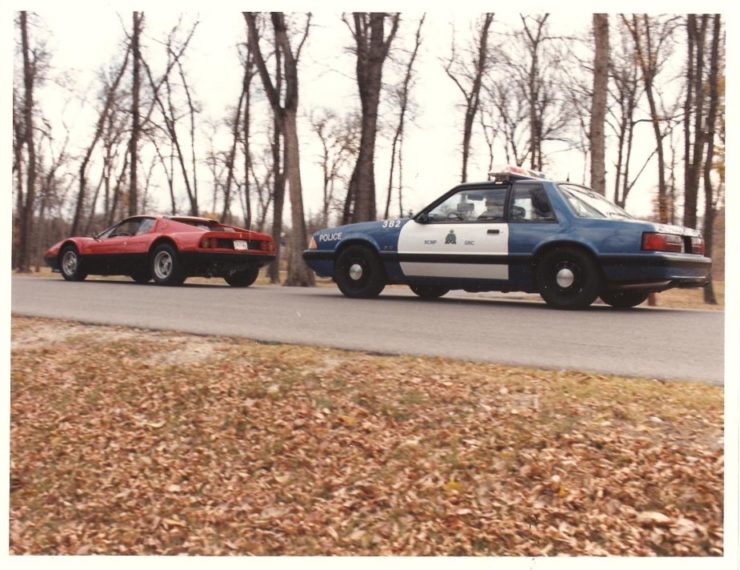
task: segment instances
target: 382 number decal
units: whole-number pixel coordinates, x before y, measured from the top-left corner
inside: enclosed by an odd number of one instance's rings
[[[395,220],[385,220],[381,223],[383,228],[392,229],[396,229],[401,227],[401,222],[400,218]]]

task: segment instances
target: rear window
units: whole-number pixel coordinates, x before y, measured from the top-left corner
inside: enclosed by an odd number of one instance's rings
[[[176,222],[185,224],[202,229],[210,231],[217,231],[234,232],[235,230],[231,227],[225,226],[214,220],[204,220],[188,218],[171,218]]]
[[[558,184],[558,186],[567,200],[570,206],[579,217],[594,218],[623,218],[630,219],[633,217],[624,210],[601,195],[593,191],[583,187],[569,184]]]

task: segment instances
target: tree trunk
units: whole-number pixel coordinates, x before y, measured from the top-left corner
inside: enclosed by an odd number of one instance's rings
[[[275,119],[276,133],[282,131],[285,141],[285,171],[288,175],[291,201],[292,222],[288,270],[286,285],[297,286],[309,286],[314,284],[314,276],[302,262],[302,252],[307,246],[306,230],[303,209],[298,140],[297,136],[298,80],[297,68],[301,50],[308,35],[310,24],[310,13],[307,19],[304,35],[294,54],[290,44],[284,14],[278,11],[270,14],[274,32],[277,65],[276,78],[285,77],[285,102],[281,102],[280,91],[272,81],[259,46],[259,40],[256,29],[256,13],[243,13],[248,27],[248,40],[268,99],[272,108]],[[276,223],[277,221],[278,200],[276,195],[275,199]],[[275,145],[273,152],[279,147]]]
[[[714,152],[714,139],[719,98],[719,48],[721,32],[721,17],[718,13],[714,16],[709,81],[709,108],[706,125],[707,141],[707,153],[704,165],[704,192],[705,196],[704,219],[704,235],[706,251],[706,255],[711,257],[713,248],[715,211],[713,201],[713,189],[711,179],[711,172],[713,168]],[[710,304],[717,304],[712,278],[710,274],[710,281],[704,290],[704,302]]]
[[[20,249],[17,268],[21,272],[30,272],[30,260],[33,228],[33,219],[35,200],[37,169],[36,148],[35,150],[33,117],[34,105],[35,63],[32,59],[32,55],[29,43],[28,32],[27,12],[21,11],[20,17],[23,65],[24,99],[23,104],[24,130],[24,141],[28,158],[26,177],[25,199],[20,217],[19,240]]]
[[[132,120],[131,135],[129,144],[130,160],[130,178],[128,211],[129,215],[136,215],[138,206],[138,183],[137,176],[138,154],[138,141],[140,136],[139,97],[140,99],[140,65],[141,61],[140,46],[140,38],[143,22],[143,13],[139,12],[133,12],[132,18],[133,28],[132,40],[133,62],[132,89]]]
[[[356,45],[356,72],[362,112],[360,147],[357,160],[350,182],[343,217],[345,223],[372,220],[377,218],[374,167],[374,159],[377,128],[377,116],[382,84],[382,69],[392,41],[398,28],[399,14],[391,15],[384,13],[353,13],[354,28],[352,30]],[[392,28],[386,39],[384,29],[386,17],[391,17]]]
[[[606,191],[605,170],[605,124],[607,97],[608,79],[609,45],[609,22],[607,14],[593,14],[593,28],[595,47],[593,79],[593,88],[589,138],[591,149],[591,164],[590,183],[592,190],[604,195]]]
[[[314,274],[303,261],[302,256],[303,252],[307,247],[307,234],[303,206],[300,167],[299,141],[297,131],[297,112],[294,108],[286,111],[284,118],[286,150],[286,168],[291,207],[291,229],[287,277],[284,285],[289,286],[313,286],[315,282]]]

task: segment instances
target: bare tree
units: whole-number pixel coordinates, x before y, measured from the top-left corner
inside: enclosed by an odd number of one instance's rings
[[[476,35],[474,39],[473,47],[470,51],[470,62],[466,56],[458,57],[453,37],[452,52],[445,66],[445,71],[461,92],[465,100],[465,109],[463,127],[462,154],[461,182],[466,182],[471,140],[474,122],[479,108],[481,91],[483,79],[490,65],[489,44],[489,31],[494,18],[494,13],[486,13],[481,16],[476,25]]]
[[[504,133],[509,142],[515,139],[517,126],[525,126],[528,132],[523,145],[526,150],[517,150],[519,165],[528,160],[530,168],[542,169],[544,165],[544,142],[557,141],[571,145],[570,128],[575,112],[572,103],[572,99],[566,91],[563,80],[563,62],[565,58],[563,38],[552,36],[548,30],[549,13],[533,16],[521,16],[522,28],[514,33],[510,40],[498,49],[494,70],[499,80],[495,97],[502,116],[502,124],[505,120],[516,128],[505,128]]]
[[[77,235],[82,223],[86,199],[87,173],[88,166],[92,158],[96,145],[103,135],[115,103],[119,85],[128,66],[128,62],[133,46],[129,45],[126,49],[124,59],[115,75],[111,84],[104,87],[104,97],[103,106],[99,114],[93,137],[85,152],[79,168],[78,183],[79,187],[74,215],[70,231],[72,235]],[[130,145],[130,152],[135,155]]]
[[[189,202],[191,215],[199,215],[197,187],[197,173],[194,162],[194,156],[191,151],[191,174],[187,166],[185,152],[178,133],[177,124],[180,116],[179,107],[173,99],[173,86],[170,77],[170,72],[179,62],[191,40],[199,23],[196,21],[184,41],[175,49],[175,37],[180,24],[176,25],[170,33],[166,43],[167,59],[167,66],[160,80],[155,80],[151,67],[145,59],[141,57],[141,62],[151,88],[154,102],[162,115],[165,131],[173,146],[183,179]],[[185,92],[189,112],[191,145],[195,144],[194,116],[197,110],[190,94],[185,74],[179,67],[181,83]],[[165,98],[159,93],[161,85],[165,86]],[[151,113],[148,113],[146,123],[150,120]]]
[[[485,92],[490,106],[496,110],[496,119],[500,127],[498,131],[504,139],[504,151],[507,164],[523,165],[527,158],[529,153],[527,141],[526,124],[528,113],[528,107],[520,87],[516,82],[504,81],[498,81],[494,79],[485,83]]]
[[[388,219],[393,187],[393,182],[396,160],[398,158],[399,171],[398,194],[399,216],[403,217],[403,163],[402,159],[403,141],[405,130],[405,122],[409,104],[410,93],[413,77],[413,69],[421,43],[421,33],[426,16],[424,13],[419,21],[415,36],[415,42],[406,67],[403,81],[400,87],[395,92],[399,108],[399,116],[392,143],[387,196],[384,217]]]
[[[612,88],[610,95],[615,104],[608,106],[608,123],[614,131],[617,137],[617,157],[615,165],[614,200],[619,206],[624,206],[628,195],[638,177],[630,181],[630,168],[634,137],[634,130],[638,122],[635,118],[635,114],[642,92],[640,86],[638,65],[634,53],[634,47],[629,37],[629,33],[623,22],[619,21],[619,42],[611,54],[610,61],[610,71],[612,79]],[[650,157],[654,156],[653,152]]]
[[[356,75],[362,110],[362,125],[359,151],[356,164],[350,181],[343,214],[343,222],[373,220],[377,218],[374,163],[376,137],[378,125],[378,110],[381,94],[383,66],[399,25],[400,15],[385,13],[361,13],[357,12],[352,14],[352,24],[347,18],[343,18],[354,38],[356,58]],[[386,19],[390,24],[390,31],[385,33]]]
[[[693,228],[697,228],[697,207],[699,182],[704,154],[705,137],[704,128],[705,78],[704,74],[705,44],[709,15],[701,15],[701,23],[697,23],[697,14],[688,14],[686,23],[687,38],[686,93],[684,108],[684,201],[683,224]]]
[[[589,138],[591,150],[591,189],[603,195],[606,189],[605,176],[605,122],[608,87],[609,35],[609,20],[607,14],[593,14],[594,54],[593,87]]]
[[[677,21],[677,17],[663,18],[653,18],[645,14],[628,17],[621,15],[622,20],[631,34],[635,48],[635,55],[640,69],[649,106],[651,123],[656,141],[656,150],[658,165],[658,184],[657,207],[659,220],[664,223],[669,220],[669,205],[667,197],[666,168],[665,154],[663,144],[664,133],[661,123],[664,119],[659,108],[656,78],[666,60],[667,53],[671,48],[671,40]]]
[[[285,135],[285,160],[291,204],[291,231],[288,261],[288,271],[285,286],[308,286],[314,284],[314,275],[302,261],[302,252],[307,246],[306,226],[303,208],[302,188],[300,170],[300,157],[297,126],[298,94],[298,61],[309,32],[311,15],[307,16],[304,30],[294,53],[290,40],[285,15],[279,11],[270,13],[273,28],[276,51],[281,54],[285,86],[285,96],[282,102],[267,67],[259,45],[256,27],[256,13],[246,12],[244,16],[249,30],[249,41],[265,92],[275,115],[280,118],[280,125]]]
[[[336,184],[339,180],[346,179],[344,172],[350,162],[357,154],[357,142],[360,130],[360,119],[358,114],[351,114],[341,118],[333,110],[321,109],[310,115],[309,120],[312,129],[319,139],[321,146],[321,152],[318,163],[322,171],[322,205],[321,224],[325,226],[329,225],[329,218],[331,210],[336,208],[339,201],[336,196]]]

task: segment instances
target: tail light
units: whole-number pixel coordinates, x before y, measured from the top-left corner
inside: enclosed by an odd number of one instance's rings
[[[648,251],[683,252],[683,240],[681,236],[673,234],[656,233],[650,232],[643,233],[642,245],[642,249]]]
[[[258,243],[260,243],[260,249],[261,251],[270,252],[274,252],[275,249],[274,244],[272,240],[264,240]]]
[[[204,249],[213,248],[217,248],[218,246],[218,240],[215,238],[203,237],[205,238],[202,238],[200,243],[200,247]]]
[[[691,253],[696,254],[704,255],[705,251],[705,243],[703,238],[699,237],[691,237]]]

